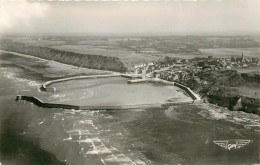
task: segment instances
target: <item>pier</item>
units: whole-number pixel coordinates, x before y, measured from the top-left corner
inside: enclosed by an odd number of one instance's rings
[[[195,101],[196,99],[196,101],[200,101],[201,99],[199,95],[194,93],[190,88],[176,82],[172,82],[164,80],[157,78],[148,78],[144,79],[138,79],[128,80],[128,83],[135,83],[148,82],[152,82],[163,83],[167,85],[173,85],[178,87],[182,89],[188,93],[191,98]]]
[[[47,92],[54,92],[56,91],[55,87],[47,87],[50,85],[56,83],[67,81],[73,80],[88,79],[100,78],[117,77],[134,78],[143,78],[139,75],[131,74],[121,74],[117,73],[115,74],[98,75],[82,76],[77,76],[66,78],[59,79],[48,81],[46,82],[41,85],[40,90]]]
[[[66,104],[50,103],[48,103],[44,102],[37,98],[32,96],[27,96],[17,95],[16,97],[16,101],[27,101],[32,103],[40,107],[47,108],[58,108],[65,109],[84,110],[89,110],[93,111],[104,110],[127,110],[145,108],[161,108],[169,106],[173,106],[185,104],[193,104],[193,101],[185,102],[178,102],[174,103],[174,102],[163,103],[145,104],[127,105],[109,106],[87,106],[82,106]]]

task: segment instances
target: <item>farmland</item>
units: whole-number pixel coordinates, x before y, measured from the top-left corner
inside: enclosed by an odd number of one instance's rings
[[[7,42],[19,43],[31,47],[49,48],[55,50],[67,52],[77,53],[82,55],[101,56],[116,58],[121,61],[123,65],[127,68],[133,65],[147,63],[153,61],[159,61],[163,59],[167,56],[173,58],[181,58],[190,59],[196,57],[205,57],[212,56],[219,58],[234,56],[241,56],[243,51],[245,57],[257,57],[260,53],[259,41],[260,41],[259,37],[237,36],[159,36],[97,36],[75,35],[39,35],[29,36],[25,35],[15,36],[7,36],[2,37],[1,41],[3,45]]]

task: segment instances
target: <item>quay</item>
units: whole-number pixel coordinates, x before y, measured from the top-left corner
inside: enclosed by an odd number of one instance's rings
[[[134,83],[149,82],[156,82],[163,83],[167,85],[171,85],[176,86],[186,91],[194,101],[197,100],[195,101],[200,101],[201,99],[199,95],[194,93],[190,88],[176,82],[172,82],[164,80],[157,78],[148,78],[144,79],[138,79],[128,80],[128,83]]]

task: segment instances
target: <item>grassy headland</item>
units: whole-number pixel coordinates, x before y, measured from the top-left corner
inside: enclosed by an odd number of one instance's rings
[[[121,62],[119,58],[100,55],[95,55],[83,54],[72,52],[63,51],[50,48],[47,47],[33,46],[22,43],[15,42],[8,40],[2,40],[1,43],[0,49],[26,54],[38,57],[49,60],[53,60],[59,62],[76,66],[81,67],[89,68],[91,69],[106,70],[120,72],[125,72],[126,70],[123,63]]]

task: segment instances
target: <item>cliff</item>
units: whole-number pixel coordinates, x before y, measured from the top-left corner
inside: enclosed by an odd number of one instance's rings
[[[203,81],[199,82],[192,79],[186,81],[182,81],[182,83],[194,90],[201,95],[202,99],[206,100],[210,103],[229,108],[231,110],[238,110],[246,112],[260,115],[260,97],[256,94],[260,87],[260,75],[256,74],[244,73],[240,73],[234,70],[225,70],[221,71],[210,71],[201,73],[197,76]],[[206,81],[208,83],[203,83]]]
[[[46,47],[32,46],[21,43],[14,42],[7,40],[3,40],[5,41],[1,41],[0,49],[26,54],[38,57],[49,60],[53,60],[59,62],[71,65],[82,67],[93,69],[106,70],[120,72],[125,72],[126,70],[125,66],[124,65],[119,58],[106,56],[98,55],[81,54],[79,53],[70,52],[58,50]]]
[[[252,113],[260,115],[260,99],[251,98],[247,97],[240,96],[235,96],[229,95],[231,96],[213,95],[207,95],[207,98],[210,103],[216,104],[220,106],[226,107],[231,110],[238,111],[243,111],[248,113]]]

